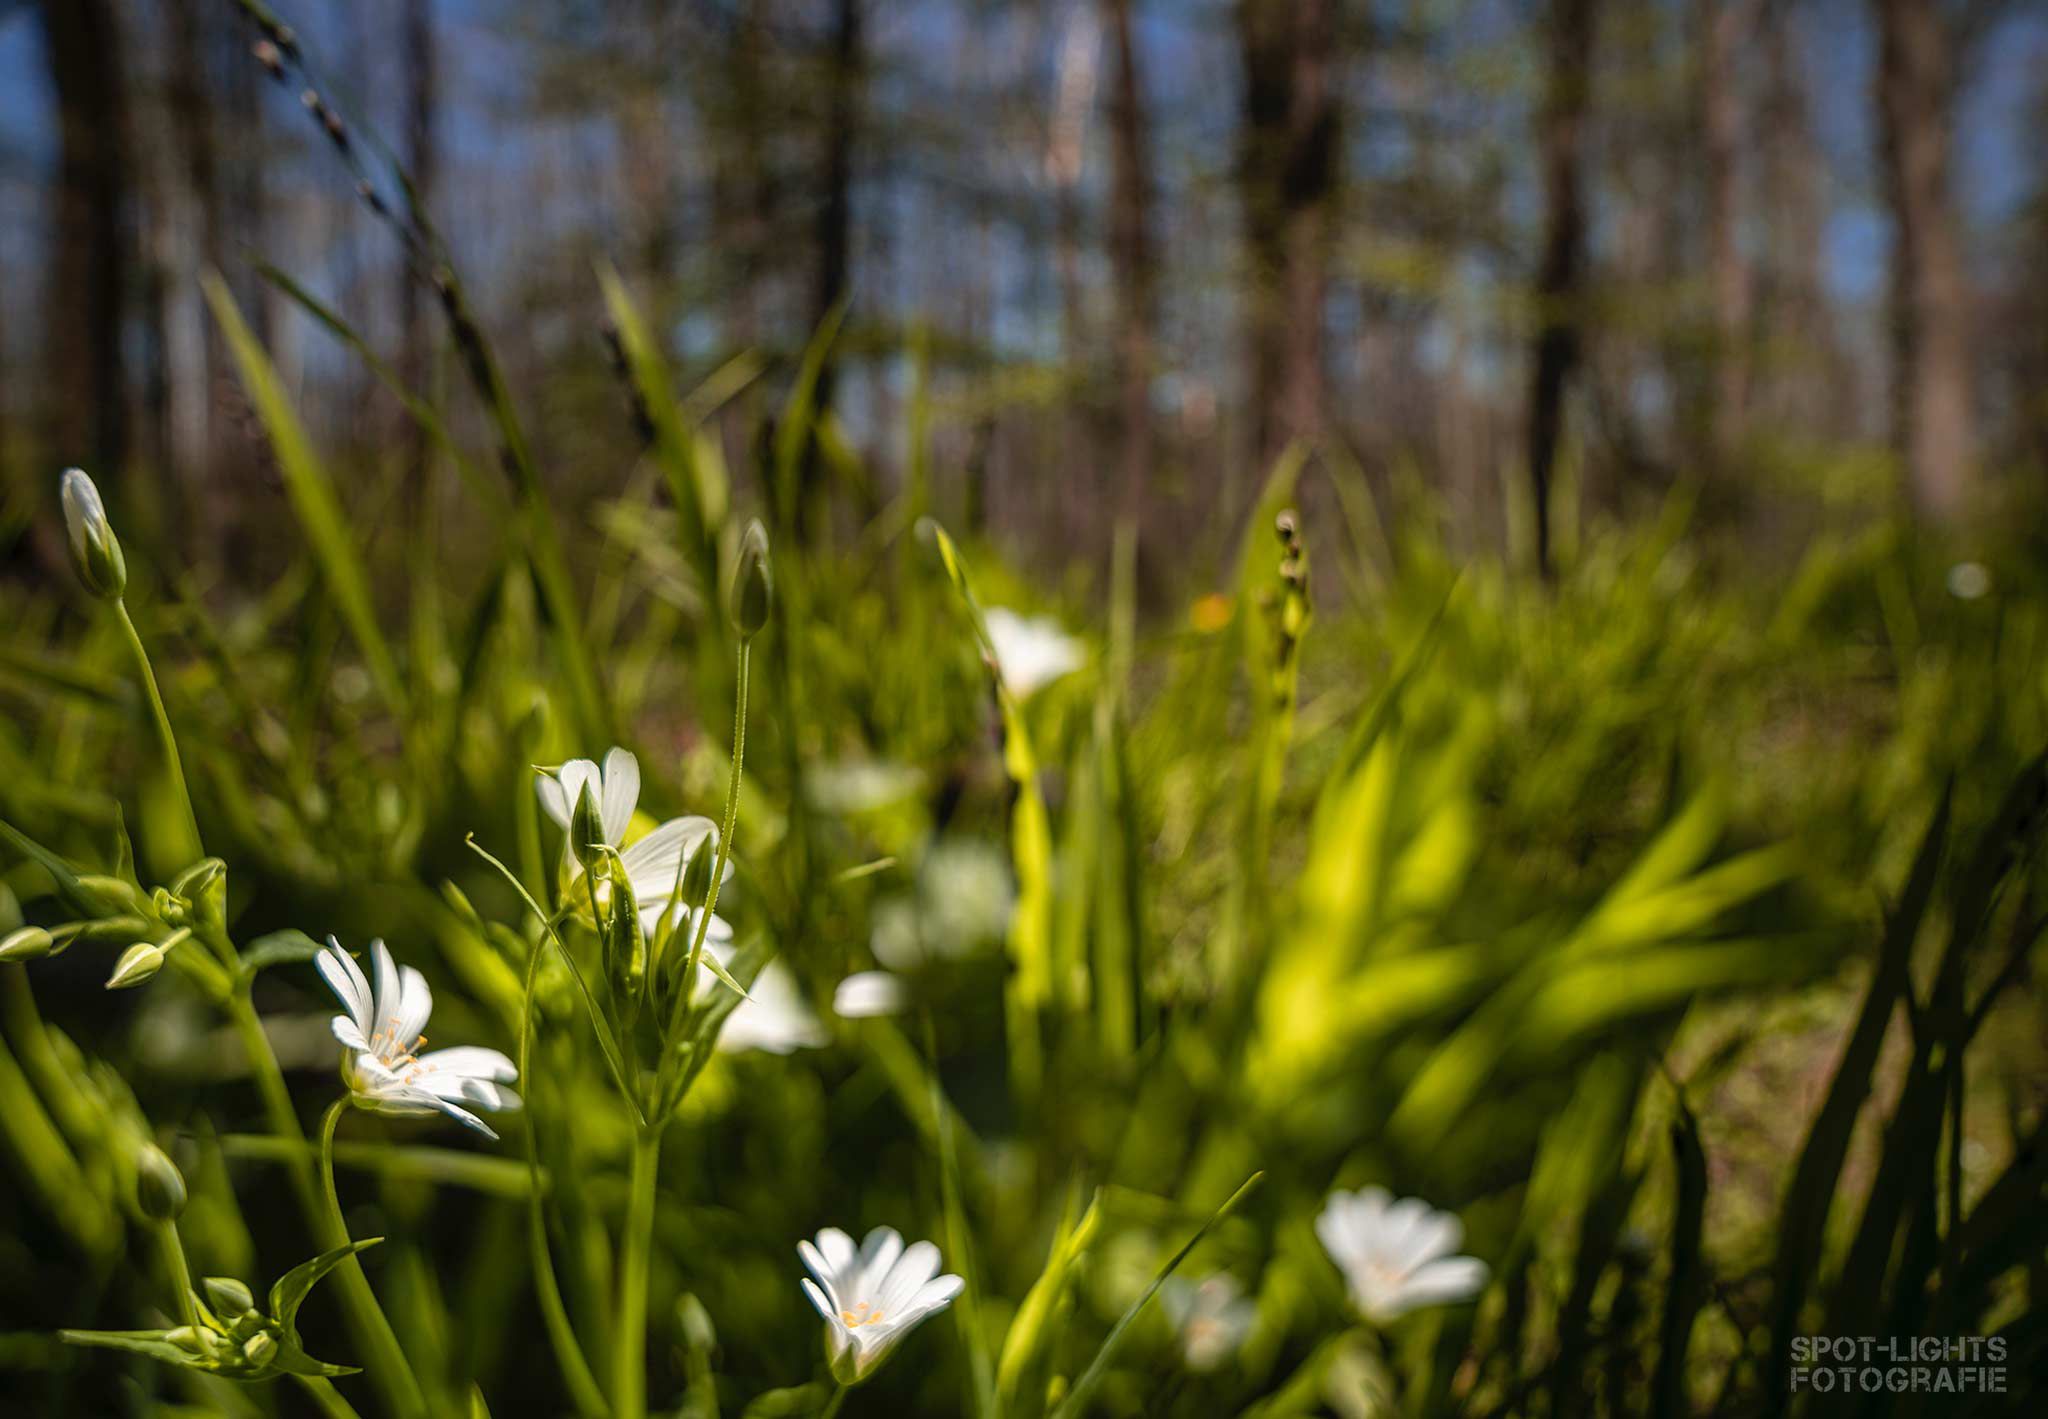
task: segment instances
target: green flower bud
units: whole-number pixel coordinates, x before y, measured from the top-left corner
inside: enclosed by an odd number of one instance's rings
[[[716,864],[717,846],[714,833],[707,832],[699,840],[683,872],[680,896],[682,903],[692,907],[702,907],[708,903]]]
[[[733,583],[732,604],[732,621],[744,641],[750,639],[766,626],[771,610],[773,589],[767,535],[760,521],[754,518],[745,530]]]
[[[89,591],[106,600],[118,599],[124,594],[127,578],[125,559],[119,542],[108,521],[100,495],[92,479],[78,468],[66,470],[60,479],[60,499],[65,517],[70,550],[75,569]]]
[[[604,956],[615,997],[629,1018],[637,1011],[646,978],[647,964],[647,944],[640,923],[637,899],[626,873],[613,873],[604,936]]]
[[[0,938],[0,961],[13,962],[25,962],[49,956],[54,948],[54,939],[46,929],[35,926],[24,926]]]
[[[206,858],[187,869],[171,884],[170,891],[173,898],[187,904],[198,922],[214,926],[224,925],[227,879],[225,862],[218,858]]]
[[[207,1277],[202,1282],[209,1305],[221,1319],[232,1321],[255,1309],[255,1298],[247,1285],[238,1279],[226,1277]]]
[[[182,1325],[164,1332],[161,1339],[192,1354],[201,1355],[209,1353],[210,1349],[199,1328],[187,1325]]]
[[[572,810],[569,831],[569,843],[573,856],[593,878],[604,876],[598,871],[597,864],[604,861],[603,849],[608,845],[603,828],[601,809],[595,790],[590,782],[586,782]]]
[[[146,982],[162,968],[166,959],[163,950],[152,943],[140,942],[132,945],[122,954],[105,984],[106,989],[124,989],[136,987]]]
[[[80,874],[76,880],[78,889],[105,914],[139,911],[145,907],[146,899],[135,885],[121,878],[103,874]]]
[[[153,1143],[144,1143],[137,1153],[136,1195],[138,1207],[145,1217],[157,1221],[175,1221],[183,1212],[187,1199],[186,1185],[179,1170],[169,1157]]]
[[[280,1349],[276,1337],[267,1331],[259,1331],[245,1342],[242,1348],[243,1356],[251,1367],[261,1368],[268,1365]]]

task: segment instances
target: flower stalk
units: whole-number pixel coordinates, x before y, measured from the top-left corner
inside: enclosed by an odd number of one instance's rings
[[[369,1372],[385,1386],[387,1399],[401,1416],[424,1416],[428,1412],[424,1394],[391,1324],[373,1292],[357,1257],[350,1255],[337,1269],[344,1294],[361,1322],[362,1337],[372,1352]],[[349,1095],[344,1095],[331,1105],[323,1118],[319,1151],[321,1176],[325,1191],[324,1247],[345,1247],[351,1244],[339,1202],[334,1169],[334,1134],[342,1113],[349,1105]]]
[[[656,1119],[637,1128],[634,1138],[620,1280],[620,1298],[615,1327],[614,1374],[614,1410],[619,1419],[646,1419],[645,1345],[656,1178],[658,1172],[661,1123]]]

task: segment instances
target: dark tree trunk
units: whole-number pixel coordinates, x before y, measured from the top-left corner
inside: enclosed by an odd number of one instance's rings
[[[1549,0],[1547,73],[1539,136],[1545,211],[1545,234],[1537,281],[1537,327],[1529,408],[1528,457],[1534,506],[1535,550],[1539,572],[1550,575],[1550,493],[1563,430],[1565,394],[1582,349],[1585,226],[1583,164],[1595,38],[1596,0]]]
[[[1892,305],[1894,438],[1904,462],[1913,502],[1922,515],[1939,522],[1953,521],[1967,506],[1974,486],[1973,407],[1969,301],[1949,174],[1951,87],[1950,38],[1936,0],[1875,0],[1880,33],[1879,99],[1884,175],[1897,229],[1892,251]]]
[[[53,393],[44,415],[44,457],[59,463],[84,463],[101,479],[118,476],[127,450],[127,389],[121,345],[124,298],[132,264],[129,133],[117,12],[112,0],[44,0],[40,7],[57,106],[59,161],[47,307],[46,386]]]
[[[1244,83],[1239,179],[1248,258],[1248,348],[1254,453],[1263,468],[1291,441],[1318,433],[1323,421],[1324,304],[1338,170],[1339,112],[1333,69],[1335,41],[1332,0],[1239,0],[1236,10]]]
[[[428,213],[434,209],[439,170],[436,124],[438,64],[433,0],[405,0],[403,19],[406,165],[417,204]],[[421,274],[406,263],[399,268],[399,309],[402,332],[401,372],[405,386],[416,391],[424,390],[431,376],[433,340],[431,316],[421,283]],[[409,501],[416,515],[424,508],[429,447],[425,431],[407,420]]]
[[[1118,461],[1122,516],[1134,529],[1141,524],[1145,490],[1154,453],[1150,392],[1156,356],[1157,260],[1152,227],[1152,185],[1150,139],[1137,47],[1132,31],[1131,0],[1105,0],[1105,17],[1114,48],[1111,115],[1114,154],[1110,230],[1111,255],[1118,296],[1116,354],[1120,409]]]
[[[852,255],[852,205],[853,169],[859,119],[862,54],[862,0],[836,0],[825,114],[822,193],[816,228],[818,263],[812,315],[814,331],[849,299]],[[814,435],[804,459],[803,484],[793,516],[800,535],[806,534],[812,494],[823,478],[822,452]],[[814,419],[821,422],[830,414],[836,390],[836,363],[829,353],[819,367],[815,390]]]
[[[1709,464],[1717,475],[1729,471],[1741,443],[1747,418],[1751,295],[1750,273],[1738,240],[1743,103],[1737,59],[1754,24],[1755,0],[1697,0],[1699,113],[1704,164],[1706,240],[1712,333],[1708,426]]]

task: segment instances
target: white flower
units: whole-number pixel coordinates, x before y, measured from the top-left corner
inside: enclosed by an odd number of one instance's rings
[[[1256,1307],[1246,1299],[1236,1279],[1227,1273],[1217,1273],[1196,1284],[1172,1277],[1161,1289],[1160,1300],[1179,1335],[1187,1367],[1198,1372],[1213,1370],[1237,1351],[1255,1319]]]
[[[1005,684],[1020,700],[1080,667],[1086,658],[1083,643],[1065,633],[1056,621],[1048,617],[1025,618],[1006,608],[993,606],[985,615],[986,628]]]
[[[540,771],[535,786],[541,806],[565,832],[587,783],[597,794],[600,822],[606,843],[616,849],[643,914],[652,910],[657,916],[674,893],[680,871],[701,842],[714,851],[717,845],[717,826],[709,818],[693,815],[668,820],[625,848],[621,848],[636,807],[641,781],[636,756],[616,746],[606,754],[602,768],[586,758],[568,761],[552,772]],[[564,842],[564,870],[571,883],[582,873],[569,844]],[[733,868],[728,861],[725,875],[729,881]]]
[[[343,1074],[359,1106],[388,1114],[413,1115],[441,1112],[495,1139],[499,1135],[462,1104],[490,1111],[511,1111],[521,1106],[518,1096],[502,1086],[517,1079],[516,1066],[502,1052],[465,1045],[417,1055],[432,1008],[432,994],[423,975],[413,967],[398,968],[382,940],[371,942],[375,987],[333,936],[315,961],[318,969],[347,1012],[332,1019],[332,1032],[350,1052]]]
[[[934,1244],[922,1240],[906,1248],[896,1230],[881,1226],[870,1233],[857,1251],[849,1235],[833,1227],[819,1232],[815,1244],[800,1241],[796,1250],[814,1278],[801,1282],[807,1294],[827,1323],[827,1346],[832,1372],[841,1384],[850,1385],[867,1377],[918,1322],[948,1305],[962,1291],[965,1282],[957,1275],[937,1275],[941,1255]]]
[[[1991,590],[1992,582],[1989,570],[1981,563],[1974,561],[1964,561],[1954,565],[1949,569],[1946,580],[1947,587],[1951,595],[1962,600],[1974,600],[1983,597]]]
[[[1462,1241],[1462,1225],[1455,1215],[1435,1210],[1416,1197],[1394,1200],[1384,1188],[1369,1186],[1355,1193],[1333,1192],[1315,1225],[1318,1237],[1345,1277],[1354,1304],[1366,1318],[1382,1322],[1419,1307],[1456,1302],[1475,1296],[1485,1285],[1488,1267],[1475,1257],[1453,1255]]]
[[[851,1019],[893,1015],[902,1012],[907,999],[903,979],[887,971],[863,971],[849,976],[841,981],[835,991],[833,1003],[834,1013],[843,1018]]]

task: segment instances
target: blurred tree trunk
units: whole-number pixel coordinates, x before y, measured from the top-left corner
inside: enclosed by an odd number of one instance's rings
[[[1105,20],[1114,44],[1111,114],[1114,153],[1110,242],[1118,301],[1116,353],[1120,394],[1119,466],[1122,517],[1139,527],[1154,447],[1150,392],[1156,354],[1157,256],[1153,236],[1151,150],[1138,51],[1132,28],[1131,0],[1104,0]]]
[[[425,213],[434,210],[439,167],[436,127],[438,58],[433,0],[404,0],[403,37],[405,108],[405,159],[416,203]],[[431,375],[433,342],[431,316],[422,288],[423,274],[402,261],[398,267],[400,320],[402,332],[401,375],[407,388],[424,393]],[[426,500],[429,447],[425,431],[408,418],[407,486],[416,529]]]
[[[862,0],[836,0],[828,78],[822,206],[817,224],[818,266],[812,326],[820,325],[849,294],[851,272],[853,167],[859,108],[859,72],[862,61]],[[817,400],[820,416],[830,407],[833,371],[829,361],[820,371]]]
[[[818,267],[811,328],[816,329],[849,298],[852,256],[852,196],[854,159],[859,119],[862,55],[862,0],[836,0],[828,74],[828,97],[825,111],[823,197],[817,224]],[[821,451],[814,436],[805,460],[803,489],[799,492],[795,526],[802,532],[811,496],[823,475]],[[836,381],[836,363],[828,354],[817,372],[814,417],[821,422],[831,413]]]
[[[1782,2],[1766,5],[1761,21],[1766,74],[1760,128],[1770,139],[1762,145],[1765,235],[1761,307],[1772,363],[1756,393],[1771,402],[1765,416],[1816,438],[1845,429],[1844,400],[1855,385],[1830,322],[1822,276],[1822,236],[1826,176],[1795,41],[1793,5]]]
[[[1951,86],[1950,38],[1936,0],[1875,0],[1880,31],[1879,100],[1884,175],[1896,226],[1892,255],[1892,306],[1894,439],[1905,463],[1910,492],[1918,512],[1935,521],[1953,521],[1967,505],[1974,486],[1973,407],[1968,284],[1963,273],[1958,224],[1949,177]]]
[[[1742,441],[1748,410],[1751,297],[1750,273],[1739,243],[1740,201],[1740,155],[1743,125],[1743,99],[1737,59],[1756,22],[1756,0],[1697,0],[1699,111],[1704,162],[1706,241],[1713,334],[1708,426],[1710,467],[1717,474],[1728,473]]]
[[[164,376],[168,386],[168,472],[183,491],[182,539],[190,552],[211,551],[200,539],[204,508],[214,504],[215,442],[213,427],[214,348],[211,322],[199,293],[198,272],[221,265],[222,247],[217,137],[206,69],[206,22],[199,11],[203,0],[165,0],[167,63],[165,90],[175,171],[167,176],[165,221],[172,243],[166,259]]]
[[[58,173],[46,308],[45,387],[51,394],[44,411],[44,458],[59,463],[84,463],[102,479],[118,476],[127,450],[127,389],[120,337],[132,261],[131,242],[129,124],[118,17],[113,0],[42,0],[40,8],[57,107]]]
[[[1583,277],[1586,216],[1582,167],[1590,101],[1597,0],[1549,0],[1546,79],[1539,131],[1546,234],[1537,279],[1537,329],[1529,409],[1528,458],[1534,504],[1535,551],[1539,572],[1550,575],[1550,492],[1562,434],[1566,387],[1582,351]]]
[[[1332,0],[1238,0],[1236,15],[1244,82],[1239,179],[1249,263],[1247,327],[1254,454],[1263,469],[1291,440],[1318,432],[1323,420],[1324,301],[1338,172],[1339,114],[1335,82],[1335,31]]]

